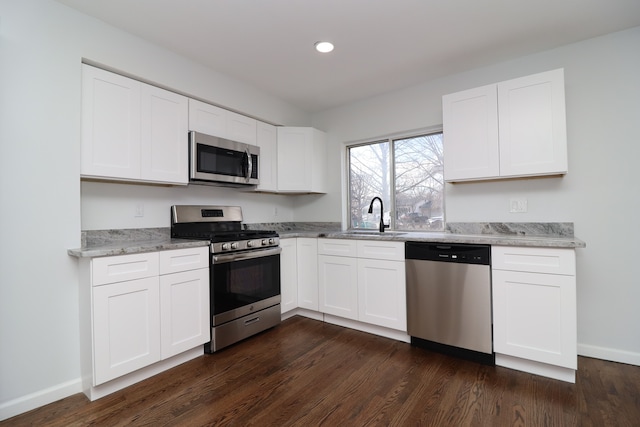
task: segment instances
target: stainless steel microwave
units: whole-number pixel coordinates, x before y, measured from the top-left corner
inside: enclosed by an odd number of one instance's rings
[[[252,145],[191,131],[189,134],[190,182],[203,184],[208,183],[217,183],[235,186],[254,186],[259,184],[259,160],[260,148]]]

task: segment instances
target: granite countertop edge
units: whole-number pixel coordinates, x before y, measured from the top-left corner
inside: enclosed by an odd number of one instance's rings
[[[199,247],[205,247],[209,245],[209,241],[197,240],[174,239],[168,238],[168,239],[133,241],[109,244],[83,247],[67,250],[68,255],[80,258],[89,258],[133,254],[158,251]]]
[[[299,231],[291,230],[278,233],[281,239],[303,237],[314,238],[329,238],[342,239],[365,240],[398,241],[402,242],[411,241],[440,243],[475,244],[482,244],[508,246],[541,247],[552,248],[585,248],[587,243],[575,237],[523,236],[515,235],[457,234],[442,232],[411,232],[368,234],[357,235],[358,233],[342,231]]]

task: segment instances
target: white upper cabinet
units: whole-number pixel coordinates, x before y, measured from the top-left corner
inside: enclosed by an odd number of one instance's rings
[[[164,182],[188,183],[188,151],[187,147],[188,121],[188,110],[186,97],[149,85],[143,84],[141,88],[142,96],[142,112],[141,121],[142,125],[141,142],[141,176],[148,180]]]
[[[229,111],[227,114],[227,137],[228,139],[254,145],[257,143],[257,120]]]
[[[187,134],[188,110],[186,97],[90,66],[83,64],[81,175],[90,178],[183,184],[188,182],[188,156]]]
[[[189,131],[195,131],[214,136],[226,138],[227,132],[227,115],[228,111],[222,108],[193,99],[189,99]]]
[[[325,133],[311,127],[277,127],[277,134],[277,182],[278,192],[307,193],[326,193],[326,177],[327,159]]]
[[[564,74],[562,69],[502,82],[498,86],[500,161],[501,176],[514,176],[567,173],[567,148],[564,79]]]
[[[277,130],[276,126],[261,122],[257,122],[257,144],[260,149],[259,163],[258,167],[260,184],[256,187],[258,191],[277,192]]]
[[[141,99],[139,82],[83,64],[82,69],[82,134],[81,157],[81,175],[93,177],[135,179],[140,178],[140,159]]]
[[[257,121],[253,119],[210,104],[205,103],[194,99],[189,99],[189,130],[195,131],[214,136],[254,145],[257,143]]]
[[[498,116],[497,111],[497,93],[495,85],[489,85],[444,96],[443,101],[444,149],[445,154],[444,171],[446,180],[451,181],[476,178],[489,178],[499,176]]]
[[[558,69],[443,96],[443,113],[445,164],[445,180],[451,182],[459,181],[562,174],[567,173],[567,151],[564,85],[564,73],[562,69]]]

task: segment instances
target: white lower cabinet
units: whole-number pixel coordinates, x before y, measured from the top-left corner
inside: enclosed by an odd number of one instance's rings
[[[358,320],[358,295],[357,272],[357,259],[353,258],[327,255],[318,255],[319,284],[319,302],[321,312],[349,319]]]
[[[505,247],[493,246],[492,252],[493,319],[494,325],[494,350],[496,354],[496,364],[571,382],[575,382],[575,371],[577,367],[577,340],[575,255],[574,249]]]
[[[281,276],[281,313],[286,313],[298,307],[297,251],[297,238],[280,239],[280,244],[281,252],[280,256]]]
[[[93,291],[94,380],[94,385],[101,384],[144,367],[160,360],[160,312],[158,276],[98,286]]]
[[[210,341],[209,300],[209,271],[207,267],[199,269],[164,275],[160,275],[160,303],[161,359],[165,359]]]
[[[315,311],[319,311],[318,264],[318,259],[317,238],[297,238],[296,246],[297,252],[297,266],[298,270],[297,279],[297,301],[299,307]]]
[[[338,239],[320,239],[319,243],[320,311],[337,316],[406,332],[406,301],[404,247],[404,242],[380,241],[369,241]]]
[[[101,385],[110,392],[131,384],[127,379],[120,386],[107,384],[137,373],[161,361],[171,360],[175,356],[193,349],[210,340],[209,315],[209,288],[208,247],[200,247],[159,252],[85,259],[81,262],[81,275],[88,289],[81,289],[81,308],[83,367],[83,388],[91,400],[106,394],[98,389]],[[146,378],[140,375],[134,382]]]
[[[407,327],[406,312],[405,262],[374,259],[358,259],[358,306],[359,320],[365,322],[394,329],[406,331]]]
[[[301,308],[318,312],[319,306],[318,273],[317,238],[300,238],[280,239],[281,255],[281,313],[287,313],[297,308]]]

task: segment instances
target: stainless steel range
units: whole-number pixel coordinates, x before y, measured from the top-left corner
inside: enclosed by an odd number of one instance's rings
[[[201,239],[210,241],[210,275],[211,341],[205,345],[205,352],[212,353],[246,338],[279,324],[281,319],[280,306],[280,255],[279,238],[277,232],[266,230],[243,230],[241,208],[236,206],[209,206],[177,205],[171,207],[171,237],[176,238]]]

